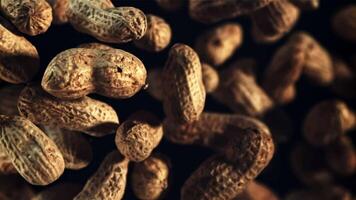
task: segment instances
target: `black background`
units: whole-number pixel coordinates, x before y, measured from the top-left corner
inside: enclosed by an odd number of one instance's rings
[[[269,186],[282,197],[290,190],[304,187],[295,177],[290,169],[289,162],[289,153],[293,145],[301,140],[301,124],[308,110],[318,102],[325,99],[338,98],[330,92],[329,88],[315,87],[303,78],[298,82],[297,99],[283,108],[293,120],[294,130],[290,142],[278,145],[275,156],[266,170],[257,179]],[[330,25],[331,16],[340,8],[355,2],[354,0],[321,0],[321,7],[318,11],[303,12],[299,21],[293,30],[304,30],[309,32],[316,38],[333,54],[348,60],[352,54],[356,53],[355,45],[338,38],[332,31]],[[180,189],[193,170],[213,152],[205,148],[179,145],[163,140],[155,151],[166,154],[171,158],[172,166],[172,180],[166,199],[179,199]],[[169,22],[173,31],[173,37],[171,45],[177,42],[192,45],[196,37],[212,25],[209,26],[192,21],[189,17],[185,8],[177,12],[166,12],[159,8],[153,0],[122,0],[114,2],[116,6],[134,6],[148,13],[155,14],[162,17]],[[41,58],[41,71],[35,79],[39,82],[47,65],[54,56],[64,50],[75,47],[83,43],[97,41],[93,38],[77,32],[69,25],[56,26],[52,25],[46,34],[34,37],[26,37],[38,48]],[[274,44],[270,45],[257,44],[251,39],[250,29],[251,25],[248,17],[239,17],[228,21],[235,21],[242,24],[244,31],[244,40],[243,45],[227,63],[242,57],[252,57],[258,60],[259,77],[268,64],[277,47],[285,43],[286,37]],[[132,98],[125,100],[114,100],[95,95],[90,95],[97,99],[107,102],[117,110],[121,121],[123,121],[133,112],[142,109],[154,112],[159,117],[164,118],[161,103],[150,97],[145,91],[141,91]],[[66,181],[84,184],[89,177],[96,170],[106,154],[115,149],[114,134],[100,139],[89,137],[94,151],[94,161],[86,168],[80,171],[73,171],[67,170],[64,174],[55,184],[60,181]],[[115,44],[111,46],[129,51],[141,59],[144,63],[147,69],[154,68],[162,68],[167,57],[168,50],[155,54],[147,53],[139,50],[130,43],[126,44]],[[207,97],[206,111],[230,112],[227,108],[214,101],[211,97]],[[339,183],[351,189],[356,183],[355,176],[338,179]],[[128,183],[124,199],[135,199]],[[344,99],[349,105],[355,108],[353,100]],[[36,187],[38,191],[43,187]]]

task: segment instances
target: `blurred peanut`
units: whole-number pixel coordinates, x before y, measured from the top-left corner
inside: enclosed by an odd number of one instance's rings
[[[160,7],[166,11],[172,12],[170,11],[176,11],[182,8],[185,3],[184,1],[178,0],[155,0],[159,7]]]
[[[303,10],[315,10],[319,8],[320,4],[320,0],[292,0],[290,1],[300,9]]]
[[[211,66],[209,64],[203,63],[200,65],[202,66],[202,70],[203,82],[207,94],[211,93],[215,91],[219,84],[219,75],[217,71]]]
[[[353,88],[356,88],[356,76],[354,72],[352,70],[351,66],[342,60],[338,58],[333,58],[333,67],[334,79],[331,86],[332,91],[337,95],[342,97],[343,98],[356,98],[356,90]]]
[[[332,27],[335,33],[337,34],[344,39],[352,42],[356,42],[356,34],[355,36],[356,28],[356,5],[354,4],[350,4],[350,5],[345,7],[341,9],[333,16],[332,21]]]
[[[147,92],[154,98],[159,101],[163,100],[163,95],[162,76],[162,70],[157,68],[153,68],[155,69],[150,69],[148,72],[147,80],[148,84],[148,87]]]

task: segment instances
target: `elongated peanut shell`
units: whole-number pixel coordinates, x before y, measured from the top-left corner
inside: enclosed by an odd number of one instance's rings
[[[22,117],[15,116],[11,117],[0,115],[0,146],[6,150],[6,154],[10,157],[15,168],[17,169],[18,173],[30,183],[36,185],[47,185],[57,180],[64,170],[64,166],[65,166],[63,157],[60,151],[54,142],[49,138],[38,128],[28,120]]]
[[[138,114],[135,114],[136,116],[131,116],[130,119],[121,124],[117,131],[115,141],[117,147],[121,154],[122,154],[131,161],[139,162],[144,160],[148,158],[154,148],[158,145],[162,138],[163,132],[162,128],[160,124],[154,124],[150,122],[150,119],[138,119],[144,114],[139,114],[140,116],[137,116]],[[156,118],[153,116],[147,116],[150,118]]]
[[[92,149],[89,143],[84,136],[80,133],[63,129],[56,127],[43,126],[42,129],[48,137],[49,137],[55,142],[62,154],[65,161],[65,165],[66,169],[78,170],[84,168],[89,165],[92,159]]]
[[[108,97],[117,98],[129,98],[135,94],[145,85],[147,73],[143,64],[138,58],[131,54],[122,50],[112,48],[107,50],[100,49],[78,48],[73,48],[60,53],[50,62],[43,77],[41,85],[47,92],[61,99],[77,99],[94,92]]]
[[[60,183],[56,185],[50,187],[42,191],[32,198],[31,200],[71,200],[80,192],[81,188],[81,186],[76,184],[70,183],[64,182],[66,183]]]
[[[38,87],[34,86],[27,86],[22,92],[19,98],[18,107],[21,115],[27,118],[35,123],[48,126],[52,126],[64,128],[71,130],[83,132],[93,136],[100,137],[112,133],[117,127],[119,122],[118,117],[115,111],[112,107],[105,103],[86,97],[76,100],[66,101],[60,100],[46,93]]]
[[[202,79],[202,70],[199,58],[195,51],[188,46],[183,44],[175,44],[170,50],[168,59],[163,70],[163,83],[164,81],[163,89],[164,97],[163,102],[165,114],[170,118],[177,122],[183,123],[186,122],[192,122],[198,120],[200,115],[204,108],[206,94]]]
[[[18,30],[26,34],[33,36],[44,33],[50,27],[52,20],[52,9],[46,0],[1,0],[0,8],[0,12],[7,18],[16,26]]]
[[[76,200],[100,199],[111,200],[117,200],[122,199],[125,191],[127,174],[128,166],[129,161],[122,156],[118,151],[114,151],[107,155],[97,171],[94,174],[87,182],[82,191],[73,199]]]
[[[197,200],[201,199],[208,200],[216,200],[231,199],[235,197],[243,191],[247,183],[252,180],[265,168],[272,158],[274,151],[274,146],[271,135],[254,129],[243,129],[232,127],[227,131],[232,131],[233,135],[231,135],[229,144],[227,144],[227,154],[223,155],[217,154],[212,156],[201,164],[193,173],[184,184],[181,193],[182,200]]]
[[[140,199],[161,199],[168,188],[170,172],[170,165],[169,160],[165,157],[159,154],[154,154],[142,162],[135,163],[131,177],[131,183],[132,189],[136,197]]]
[[[69,21],[76,30],[90,35],[103,42],[116,43],[121,43],[128,42],[132,40],[136,40],[141,38],[145,34],[147,27],[147,22],[146,17],[142,11],[136,8],[132,7],[118,7],[106,9],[103,9],[92,3],[92,1],[84,0],[68,0],[69,2],[67,13]]]
[[[0,23],[0,61],[1,59],[0,68],[0,79],[13,84],[25,83],[31,80],[36,74],[39,68],[39,57],[38,53],[36,49],[28,40],[23,37],[13,34],[2,25]]]

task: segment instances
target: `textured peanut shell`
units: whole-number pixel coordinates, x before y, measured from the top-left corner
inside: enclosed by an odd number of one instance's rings
[[[305,59],[305,46],[300,42],[301,40],[297,38],[289,41],[284,45],[277,50],[273,57],[264,74],[264,79],[262,84],[264,88],[271,98],[278,104],[285,104],[291,102],[295,97],[295,84],[299,79],[302,73]]]
[[[346,40],[353,42],[356,42],[356,34],[355,36],[356,28],[356,7],[354,4],[350,4],[350,5],[343,8],[336,12],[332,18],[332,27],[335,33]]]
[[[6,154],[6,150],[1,147],[0,145],[0,175],[16,174],[17,172],[16,168],[14,166],[10,157]]]
[[[129,161],[120,155],[118,151],[114,151],[107,155],[102,163],[98,169],[87,182],[82,190],[74,199],[75,200],[101,199],[110,200],[117,200],[122,199],[125,191],[128,166]]]
[[[30,199],[33,200],[71,200],[80,192],[81,188],[81,186],[76,184],[64,182],[65,183],[60,183],[56,185],[50,187],[42,191],[32,198]]]
[[[13,85],[9,86],[4,86],[0,88],[0,96],[1,94],[0,103],[0,114],[5,115],[11,116],[12,115],[18,115],[19,113],[17,107],[17,101],[21,92],[23,88],[23,86],[18,86]]]
[[[23,37],[13,34],[2,25],[0,24],[0,79],[10,83],[16,84],[29,82],[36,74],[39,68],[39,57],[38,53],[36,49],[28,40]]]
[[[164,156],[157,154],[152,155],[142,162],[135,163],[132,173],[131,178],[131,183],[132,189],[136,197],[143,200],[148,200],[161,199],[167,190],[168,189],[170,170],[170,165],[168,160]]]
[[[274,153],[274,145],[270,134],[252,129],[243,129],[236,127],[232,127],[227,131],[233,133],[229,140],[230,140],[226,146],[226,155],[221,155],[217,154],[212,156],[201,164],[193,173],[184,184],[181,191],[181,199],[186,200],[192,200],[207,199],[216,200],[231,199],[235,197],[243,191],[247,183],[255,178],[269,163]]]
[[[149,52],[159,52],[166,48],[169,44],[171,40],[172,36],[172,31],[169,24],[162,18],[161,17],[150,14],[146,16],[147,18],[147,30],[145,34],[141,39],[134,41],[134,44],[139,48],[143,50],[145,50]]]
[[[100,49],[78,48],[74,48],[72,49],[66,50],[57,55],[49,64],[44,74],[41,85],[49,93],[61,99],[77,99],[85,96],[91,93],[97,93],[108,97],[117,98],[129,98],[135,94],[145,85],[147,73],[143,64],[138,58],[131,54],[122,50],[116,49],[110,49],[106,50]]]
[[[66,101],[60,100],[46,93],[38,87],[34,86],[27,86],[21,93],[18,103],[18,107],[20,114],[35,123],[38,124],[49,126],[59,127],[75,131],[83,132],[96,137],[100,137],[114,132],[118,126],[119,122],[118,116],[113,108],[106,103],[86,97],[76,100]]]
[[[195,44],[195,48],[201,60],[210,64],[214,66],[218,66],[224,63],[228,59],[232,56],[236,49],[241,46],[243,38],[243,34],[242,29],[240,25],[236,23],[226,23],[216,27],[204,33],[198,37]]]
[[[202,70],[199,58],[195,51],[188,46],[183,44],[175,44],[171,49],[163,71],[163,75],[162,79],[165,84],[163,86],[163,91],[164,95],[163,102],[164,109],[166,116],[179,123],[192,122],[198,120],[200,115],[204,108],[206,94],[202,78]]]
[[[332,143],[325,148],[325,159],[330,167],[337,173],[344,176],[352,175],[356,170],[356,151],[351,138],[347,136],[342,136],[338,138]]]
[[[66,169],[77,170],[87,167],[90,163],[92,159],[92,149],[89,143],[84,136],[80,133],[63,129],[56,127],[43,126],[42,129],[46,134],[50,138],[55,142],[62,154],[65,162]]]
[[[250,0],[248,1],[240,0],[189,0],[189,13],[192,18],[200,22],[209,24],[210,23],[214,23],[226,19],[230,19],[236,17],[240,15],[248,14],[265,6],[276,0]]]
[[[234,65],[222,71],[221,71],[219,75],[221,80],[218,87],[213,94],[213,97],[228,107],[232,110],[237,113],[244,114],[251,116],[261,116],[273,107],[273,101],[266,93],[257,83],[254,76],[250,72],[246,72],[244,68],[248,67],[250,66],[244,66],[245,62],[240,64]]]
[[[6,154],[10,157],[14,166],[18,172],[25,180],[34,185],[47,185],[58,179],[63,172],[65,166],[63,157],[60,151],[54,142],[49,138],[38,128],[31,122],[25,118],[16,116],[12,117],[1,115],[0,118],[0,146],[6,150]]]
[[[52,9],[46,0],[1,0],[0,8],[0,12],[16,26],[19,31],[26,34],[33,36],[41,34],[47,31],[51,24],[52,20]]]
[[[344,132],[351,129],[355,127],[356,123],[355,115],[345,103],[341,101],[337,100],[326,100],[317,104],[310,110],[305,119],[303,128],[304,132],[304,136],[309,143],[316,146],[320,146],[329,144],[334,141],[337,137],[341,136]]]
[[[276,0],[264,7],[251,14],[251,18],[253,25],[252,32],[255,40],[259,42],[274,42],[278,40],[291,30],[297,21],[300,13],[298,8],[297,8],[291,3],[287,0]]]
[[[133,7],[119,7],[104,9],[97,6],[93,1],[83,0],[68,0],[69,2],[67,13],[69,21],[77,31],[88,34],[103,42],[114,43],[123,43],[139,39],[145,34],[147,27],[147,22],[146,17],[142,11]]]
[[[139,162],[144,160],[148,158],[154,148],[159,144],[161,140],[163,135],[163,131],[161,126],[150,123],[148,120],[142,119],[138,119],[135,117],[132,119],[130,119],[121,124],[117,131],[115,141],[117,147],[121,154],[123,155],[131,161]]]
[[[244,190],[240,195],[236,196],[233,200],[279,200],[278,196],[265,185],[256,181],[253,181],[249,182]]]
[[[215,91],[219,84],[219,75],[217,71],[211,66],[209,64],[203,63],[200,65],[202,66],[202,70],[203,82],[206,92],[207,93],[211,93]]]
[[[163,100],[163,95],[162,76],[162,70],[157,68],[153,68],[155,69],[150,69],[148,72],[147,79],[148,87],[147,92],[154,98],[159,101]]]

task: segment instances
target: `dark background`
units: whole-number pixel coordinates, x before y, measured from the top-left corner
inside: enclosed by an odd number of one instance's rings
[[[307,112],[314,105],[324,99],[339,98],[330,92],[329,88],[316,87],[303,78],[298,82],[297,99],[283,108],[292,119],[294,128],[289,143],[278,144],[275,156],[266,170],[257,179],[269,186],[282,197],[290,190],[304,187],[296,178],[290,169],[289,158],[290,151],[294,144],[302,140],[301,133],[301,124]],[[355,0],[321,0],[321,7],[318,11],[303,12],[299,21],[293,30],[304,30],[309,32],[333,54],[345,59],[349,59],[351,54],[356,53],[355,45],[338,38],[332,31],[330,25],[331,16],[339,9],[348,4],[355,3]],[[155,151],[168,155],[171,159],[172,165],[172,179],[166,199],[179,199],[180,189],[183,183],[196,168],[213,152],[205,148],[179,145],[164,140]],[[208,28],[212,27],[192,21],[189,17],[185,8],[177,12],[166,12],[159,8],[153,0],[121,0],[114,3],[118,6],[133,6],[141,9],[146,13],[151,13],[162,17],[169,22],[173,31],[173,38],[170,46],[177,42],[192,45],[196,37]],[[55,55],[64,50],[75,47],[83,43],[97,41],[93,38],[77,32],[69,25],[57,26],[53,25],[44,35],[33,37],[26,37],[38,48],[41,58],[42,71],[38,74],[36,81],[40,81],[46,66]],[[286,37],[272,45],[265,45],[257,44],[252,40],[250,32],[251,23],[247,17],[239,17],[228,21],[235,21],[242,24],[244,31],[244,40],[243,45],[227,63],[242,57],[252,57],[258,60],[259,77],[268,64],[277,47],[285,43]],[[113,106],[117,111],[122,122],[133,112],[142,109],[154,112],[158,117],[164,118],[161,103],[150,97],[145,91],[141,91],[132,98],[125,100],[114,100],[95,95],[90,95],[95,98],[106,102]],[[94,151],[94,161],[86,168],[80,171],[73,171],[67,170],[61,178],[55,184],[59,181],[70,181],[84,184],[89,177],[96,170],[106,154],[116,148],[114,142],[114,134],[100,139],[89,137]],[[162,68],[167,57],[167,50],[157,54],[146,53],[135,48],[132,43],[126,44],[116,44],[111,46],[129,51],[141,59],[144,63],[147,69],[154,68]],[[214,101],[211,97],[207,97],[206,111],[230,112],[227,108]],[[355,176],[346,178],[341,178],[337,181],[351,190],[356,183]],[[128,183],[124,199],[135,199]],[[355,101],[344,99],[349,105],[355,108]],[[35,189],[42,190],[41,186]]]

